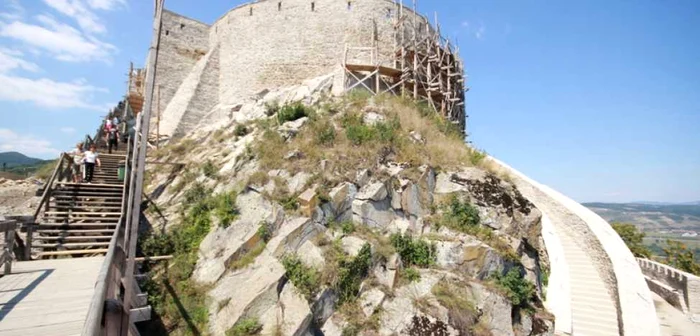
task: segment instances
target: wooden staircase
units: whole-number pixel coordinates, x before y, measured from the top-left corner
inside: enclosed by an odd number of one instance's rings
[[[77,257],[106,254],[110,241],[122,215],[124,192],[124,184],[118,177],[118,166],[126,157],[125,151],[112,152],[113,154],[99,154],[101,167],[95,167],[93,183],[56,182],[50,192],[50,198],[38,224],[35,228],[32,246],[36,258],[49,258],[65,256]]]

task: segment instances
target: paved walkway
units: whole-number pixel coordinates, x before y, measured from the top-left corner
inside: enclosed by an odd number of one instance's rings
[[[671,305],[658,295],[652,292],[652,294],[658,317],[662,336],[689,336],[700,335],[700,323],[694,323],[685,315],[679,310]]]
[[[95,282],[104,258],[100,257],[44,260],[16,262],[12,264],[12,274],[0,277],[0,335],[6,336],[19,335],[48,335],[80,335],[94,291]]]

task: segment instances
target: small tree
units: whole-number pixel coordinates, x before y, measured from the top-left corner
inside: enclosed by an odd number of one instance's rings
[[[650,250],[645,246],[643,244],[643,238],[645,237],[645,233],[638,231],[635,225],[627,223],[613,222],[611,225],[612,227],[623,240],[632,253],[637,257],[649,258],[651,254]]]
[[[674,267],[689,273],[700,275],[700,264],[696,263],[695,260],[694,252],[691,250],[684,244],[678,241],[671,240],[667,240],[666,243],[667,246],[662,249],[667,256],[667,264]]]

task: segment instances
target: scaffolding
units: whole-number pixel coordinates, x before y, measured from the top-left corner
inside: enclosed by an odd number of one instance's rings
[[[373,38],[373,46],[345,46],[342,63],[346,91],[362,87],[374,94],[390,93],[425,101],[433,110],[459,125],[461,130],[466,134],[465,94],[466,90],[463,64],[459,56],[459,51],[449,40],[442,37],[436,14],[433,28],[425,17],[419,21],[416,6],[416,0],[413,0],[413,11],[407,10],[402,1],[395,2],[397,14],[394,18],[393,31],[394,49],[390,65],[384,64],[379,59],[376,34]]]

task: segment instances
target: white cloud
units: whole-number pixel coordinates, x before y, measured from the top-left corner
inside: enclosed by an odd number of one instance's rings
[[[98,21],[100,21],[97,15],[88,8],[88,6],[79,0],[43,0],[45,4],[51,7],[57,11],[75,20],[84,32],[90,34],[107,32],[105,26]]]
[[[486,29],[484,25],[482,23],[474,33],[475,37],[480,40],[483,39]]]
[[[58,82],[48,78],[33,79],[11,75],[4,74],[0,74],[0,83],[4,83],[0,87],[0,100],[22,102],[31,102],[41,107],[56,108],[83,108],[104,111],[104,104],[95,104],[91,102],[93,94],[99,92],[107,92],[106,89],[95,87],[87,84],[83,81],[67,82]]]
[[[37,138],[31,135],[21,135],[16,133],[9,129],[0,128],[0,151],[15,151],[32,156],[33,155],[45,155],[49,154],[54,155],[58,154],[60,151],[52,146],[50,141],[43,139]]]
[[[121,6],[121,7],[125,7],[126,5],[126,0],[87,0],[88,5],[92,8],[96,9],[105,10],[112,10],[117,8]]]
[[[12,21],[13,20],[17,20],[21,19],[24,14],[25,10],[20,4],[18,0],[6,0],[6,1],[0,13],[0,18]]]
[[[59,129],[61,132],[69,134],[74,133],[76,131],[75,128],[71,127],[63,127]]]
[[[39,67],[35,64],[22,59],[23,53],[19,51],[0,47],[0,74],[8,72],[14,69],[21,69],[32,72],[35,72],[39,70]]]
[[[50,16],[40,15],[35,18],[41,23],[41,26],[17,21],[7,24],[0,24],[0,36],[12,38],[23,42],[28,45],[50,52],[58,60],[74,62],[96,60],[101,60],[109,63],[109,55],[117,49],[113,45],[100,41],[93,37],[84,35],[79,31],[68,25],[57,21]]]

